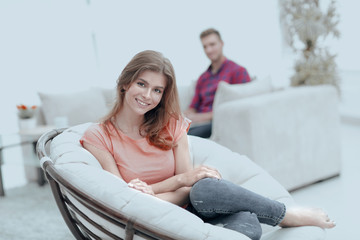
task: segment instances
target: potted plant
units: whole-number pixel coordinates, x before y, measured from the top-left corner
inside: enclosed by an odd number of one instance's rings
[[[18,105],[17,105],[19,121],[19,128],[22,130],[30,129],[35,127],[36,125],[36,121],[35,114],[37,110],[37,106],[35,105],[29,106],[22,104]]]
[[[291,78],[291,86],[307,85],[332,84],[339,90],[339,83],[340,79],[337,70],[337,66],[335,60],[336,55],[330,53],[329,49],[324,46],[325,39],[332,34],[336,39],[341,35],[337,27],[339,20],[339,16],[336,12],[335,4],[334,0],[330,2],[326,10],[322,10],[320,5],[319,0],[279,0],[280,8],[280,20],[286,43],[297,53],[300,55],[294,66],[295,73]]]

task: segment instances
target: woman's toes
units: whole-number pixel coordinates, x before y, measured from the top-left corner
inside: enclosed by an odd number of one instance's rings
[[[336,225],[335,221],[333,221],[329,219],[330,220],[326,221],[324,229],[325,228],[332,228],[336,226]]]

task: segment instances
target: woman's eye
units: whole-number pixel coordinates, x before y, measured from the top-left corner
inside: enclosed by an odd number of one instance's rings
[[[160,94],[161,93],[163,92],[159,89],[155,89],[155,92]]]
[[[137,82],[138,85],[142,87],[144,87],[146,85],[142,82]]]

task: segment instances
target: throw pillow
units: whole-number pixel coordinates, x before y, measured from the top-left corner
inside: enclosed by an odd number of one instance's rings
[[[117,95],[116,88],[103,88],[95,87],[92,89],[100,89],[104,97],[107,108],[110,111],[115,103]]]
[[[42,108],[45,119],[46,125],[55,125],[56,119],[66,117],[68,122],[68,126],[73,126],[79,124],[87,122],[96,122],[107,113],[107,109],[105,101],[103,94],[100,89],[91,89],[89,90],[72,93],[51,94],[47,93],[38,93],[42,104]]]
[[[226,82],[222,81],[219,84],[215,96],[213,106],[213,110],[220,104],[229,101],[240,99],[270,92],[273,90],[270,77],[267,77],[261,80],[254,80],[250,82],[241,84],[230,84]]]

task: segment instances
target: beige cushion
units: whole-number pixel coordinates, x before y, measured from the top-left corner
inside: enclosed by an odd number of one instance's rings
[[[42,109],[44,114],[45,120],[47,125],[55,125],[56,121],[56,118],[62,117],[66,117],[68,122],[69,126],[71,126],[86,122],[96,122],[107,113],[107,109],[105,99],[101,90],[99,89],[90,89],[85,91],[70,93],[51,94],[49,93],[38,93],[42,103]]]
[[[239,99],[253,96],[266,93],[271,92],[273,89],[270,76],[259,80],[254,80],[250,82],[241,84],[230,84],[226,82],[222,81],[219,84],[216,93],[213,106],[214,110],[219,104],[226,102]]]

